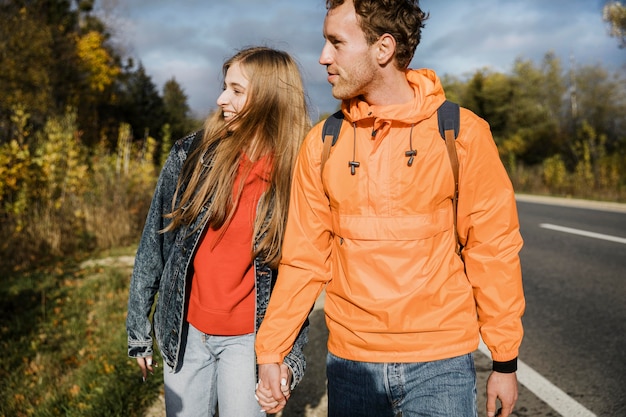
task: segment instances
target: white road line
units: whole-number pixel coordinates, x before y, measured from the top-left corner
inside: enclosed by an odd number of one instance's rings
[[[518,369],[517,373],[518,381],[562,416],[571,417],[597,417],[597,415],[587,409],[534,370],[518,359]],[[484,354],[491,358],[490,352],[482,340],[479,345],[479,350]]]
[[[543,223],[539,226],[543,228],[574,234],[604,240],[611,241],[619,243],[626,244],[626,238],[603,234],[586,231],[572,228],[566,227],[550,224]]]

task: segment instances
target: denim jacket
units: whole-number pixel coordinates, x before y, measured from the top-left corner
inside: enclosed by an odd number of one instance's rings
[[[126,324],[128,336],[128,356],[133,357],[144,357],[153,355],[152,325],[149,318],[155,298],[157,299],[153,318],[155,338],[164,360],[174,370],[178,369],[182,358],[181,351],[181,343],[187,324],[185,319],[193,270],[193,258],[205,228],[194,231],[198,223],[180,227],[173,232],[159,233],[170,222],[162,216],[171,211],[172,200],[181,170],[195,136],[203,132],[197,132],[176,142],[171,151],[161,171],[138,248],[131,280]],[[253,260],[255,275],[256,308],[255,331],[258,329],[264,317],[272,289],[278,273],[265,264],[258,258]],[[301,330],[292,350],[285,358],[284,362],[293,371],[293,387],[302,379],[305,368],[303,349],[308,340],[308,320]],[[198,217],[203,218],[204,210]]]

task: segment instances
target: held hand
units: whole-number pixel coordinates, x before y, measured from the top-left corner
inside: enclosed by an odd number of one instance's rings
[[[277,413],[279,411],[283,409],[286,404],[287,400],[281,389],[281,382],[282,372],[280,366],[276,363],[274,364],[261,364],[258,366],[259,370],[259,380],[257,384],[255,395],[260,405],[262,410],[269,414]]]
[[[291,390],[292,376],[291,369],[284,363],[280,364],[281,378],[281,391],[287,401],[290,396]]]
[[[149,356],[145,357],[137,357],[136,360],[140,368],[141,368],[143,381],[145,382],[147,378],[147,373],[153,374],[153,367],[152,356]],[[156,363],[153,365],[156,367]]]
[[[488,417],[493,417],[497,415],[504,417],[508,417],[512,412],[515,404],[518,398],[518,387],[516,373],[501,373],[493,371],[490,375],[487,382],[487,401],[486,405]],[[499,399],[501,404],[501,414],[496,414],[497,406],[497,399]]]

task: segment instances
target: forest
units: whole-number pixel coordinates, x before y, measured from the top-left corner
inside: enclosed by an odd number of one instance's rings
[[[1,0],[0,11],[0,137],[0,269],[16,271],[43,264],[59,257],[74,256],[131,244],[138,240],[160,167],[173,141],[201,126],[202,120],[194,120],[184,91],[173,76],[160,91],[139,61],[118,50],[111,40],[113,31],[94,12],[95,0]],[[506,74],[485,68],[463,78],[442,76],[448,98],[475,112],[489,122],[500,153],[517,192],[626,202],[626,68],[613,73],[599,65],[571,65],[569,69],[549,50],[540,63],[518,58]],[[616,43],[616,54],[625,52]]]

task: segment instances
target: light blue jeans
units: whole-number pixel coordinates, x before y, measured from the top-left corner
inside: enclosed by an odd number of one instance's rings
[[[429,362],[413,363],[381,363],[357,362],[339,358],[329,353],[327,357],[328,399],[328,417],[394,417],[400,415],[404,417],[477,417],[476,394],[476,377],[473,356],[469,354],[454,358]]]
[[[265,416],[255,398],[256,370],[254,344],[255,334],[250,334],[239,336],[218,336],[206,335],[189,324],[189,328],[184,349],[182,364],[176,372],[166,365],[164,371],[165,399],[167,416],[202,417],[214,416],[219,406],[219,417]]]

